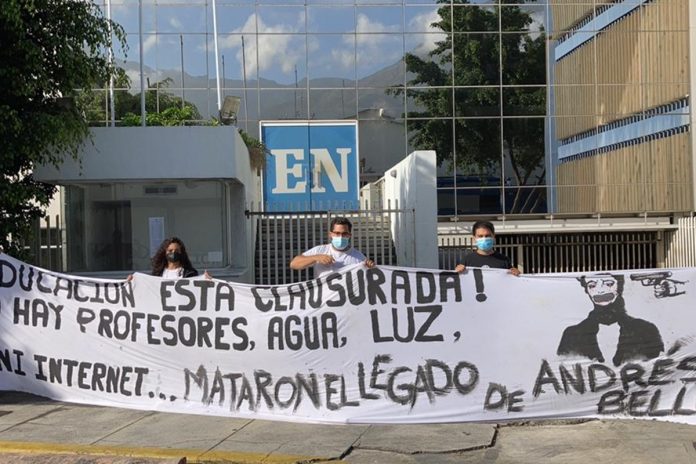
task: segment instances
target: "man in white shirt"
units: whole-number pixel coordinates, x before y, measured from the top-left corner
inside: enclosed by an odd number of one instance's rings
[[[302,270],[314,265],[314,277],[318,278],[340,270],[345,267],[360,263],[364,263],[367,268],[372,268],[375,264],[373,260],[367,258],[359,251],[351,246],[352,223],[344,217],[335,217],[331,222],[329,235],[330,243],[317,246],[293,258],[290,264],[292,270]]]

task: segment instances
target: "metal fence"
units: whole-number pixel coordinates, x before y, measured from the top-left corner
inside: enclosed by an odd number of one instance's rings
[[[63,271],[63,232],[60,215],[54,215],[35,220],[33,226],[33,236],[31,241],[24,244],[24,248],[29,254],[28,262],[36,266],[56,271]]]
[[[330,211],[278,212],[247,211],[248,219],[256,222],[256,241],[254,262],[255,266],[255,283],[265,285],[278,285],[307,280],[313,278],[312,268],[296,271],[290,269],[289,264],[293,257],[313,247],[329,242],[329,224],[335,216],[345,216],[353,223],[352,236],[352,245],[380,265],[397,265],[397,260],[391,229],[398,216],[403,220],[413,221],[413,216],[410,211],[401,210],[397,208],[391,209],[352,211]]]
[[[640,269],[662,267],[665,258],[658,231],[622,232],[553,233],[525,234],[508,235],[500,234],[496,235],[496,248],[511,259],[513,264],[526,273],[586,272],[610,270]],[[444,236],[438,237],[440,269],[453,269],[467,251],[474,249],[470,236]]]

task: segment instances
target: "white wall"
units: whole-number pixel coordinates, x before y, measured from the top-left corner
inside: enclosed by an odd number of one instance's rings
[[[398,204],[399,209],[413,212],[395,216],[391,225],[399,264],[405,266],[438,269],[437,226],[436,157],[435,151],[415,151],[384,173],[383,208],[394,207]]]
[[[37,179],[57,184],[118,186],[118,198],[141,201],[130,186],[141,190],[145,183],[168,182],[182,186],[190,181],[192,185],[202,185],[198,181],[221,181],[226,187],[222,201],[210,203],[210,198],[196,198],[190,195],[178,202],[173,200],[172,208],[187,215],[195,224],[183,231],[193,238],[186,242],[199,242],[196,247],[201,253],[216,252],[222,244],[228,252],[227,267],[209,270],[215,277],[249,282],[253,277],[253,252],[255,232],[244,214],[248,203],[258,201],[259,179],[251,170],[246,146],[234,127],[217,127],[194,126],[190,127],[124,127],[92,128],[90,140],[86,141],[80,155],[80,162],[69,158],[57,168],[53,166],[38,166],[33,173]],[[209,218],[212,214],[219,219],[219,224],[206,224],[218,230],[205,230],[206,225],[194,219],[204,212],[205,207]],[[134,233],[142,234],[147,218],[140,214],[130,219]],[[218,208],[217,212],[209,211],[210,207]],[[195,252],[192,246],[188,246],[191,252]],[[157,216],[163,215],[158,209]]]
[[[37,179],[47,182],[64,183],[86,181],[187,179],[226,179],[250,176],[248,153],[235,127],[189,126],[172,127],[104,127],[90,129],[91,139],[86,139],[80,154],[80,162],[68,157],[59,168],[47,165],[36,167],[34,174]]]

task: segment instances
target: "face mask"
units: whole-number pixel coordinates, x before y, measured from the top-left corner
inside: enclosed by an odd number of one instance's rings
[[[350,238],[346,237],[332,237],[332,242],[331,242],[333,247],[338,250],[344,250],[349,247],[350,242]]]
[[[485,237],[483,238],[477,238],[476,241],[476,245],[478,249],[485,252],[488,251],[492,250],[494,245],[494,238],[490,237]]]
[[[166,257],[169,262],[179,262],[181,258],[181,253],[179,252],[171,252],[166,254]]]

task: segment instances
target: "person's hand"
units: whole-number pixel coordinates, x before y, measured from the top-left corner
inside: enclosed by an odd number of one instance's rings
[[[127,282],[132,282],[134,279],[134,274],[129,274],[126,279]]]
[[[460,273],[462,273],[466,271],[466,269],[465,265],[461,264],[458,264],[455,268],[455,272]]]
[[[204,277],[208,280],[212,280],[212,276],[209,274],[207,270],[205,270],[203,276],[204,274]]]
[[[375,266],[375,262],[371,259],[367,258],[364,262],[364,265],[369,269],[373,268]]]
[[[521,273],[517,268],[513,267],[514,268],[510,268],[509,273],[510,273],[514,276],[518,277]]]
[[[315,262],[326,266],[331,265],[335,262],[334,258],[332,256],[324,254],[319,254],[315,256]]]

